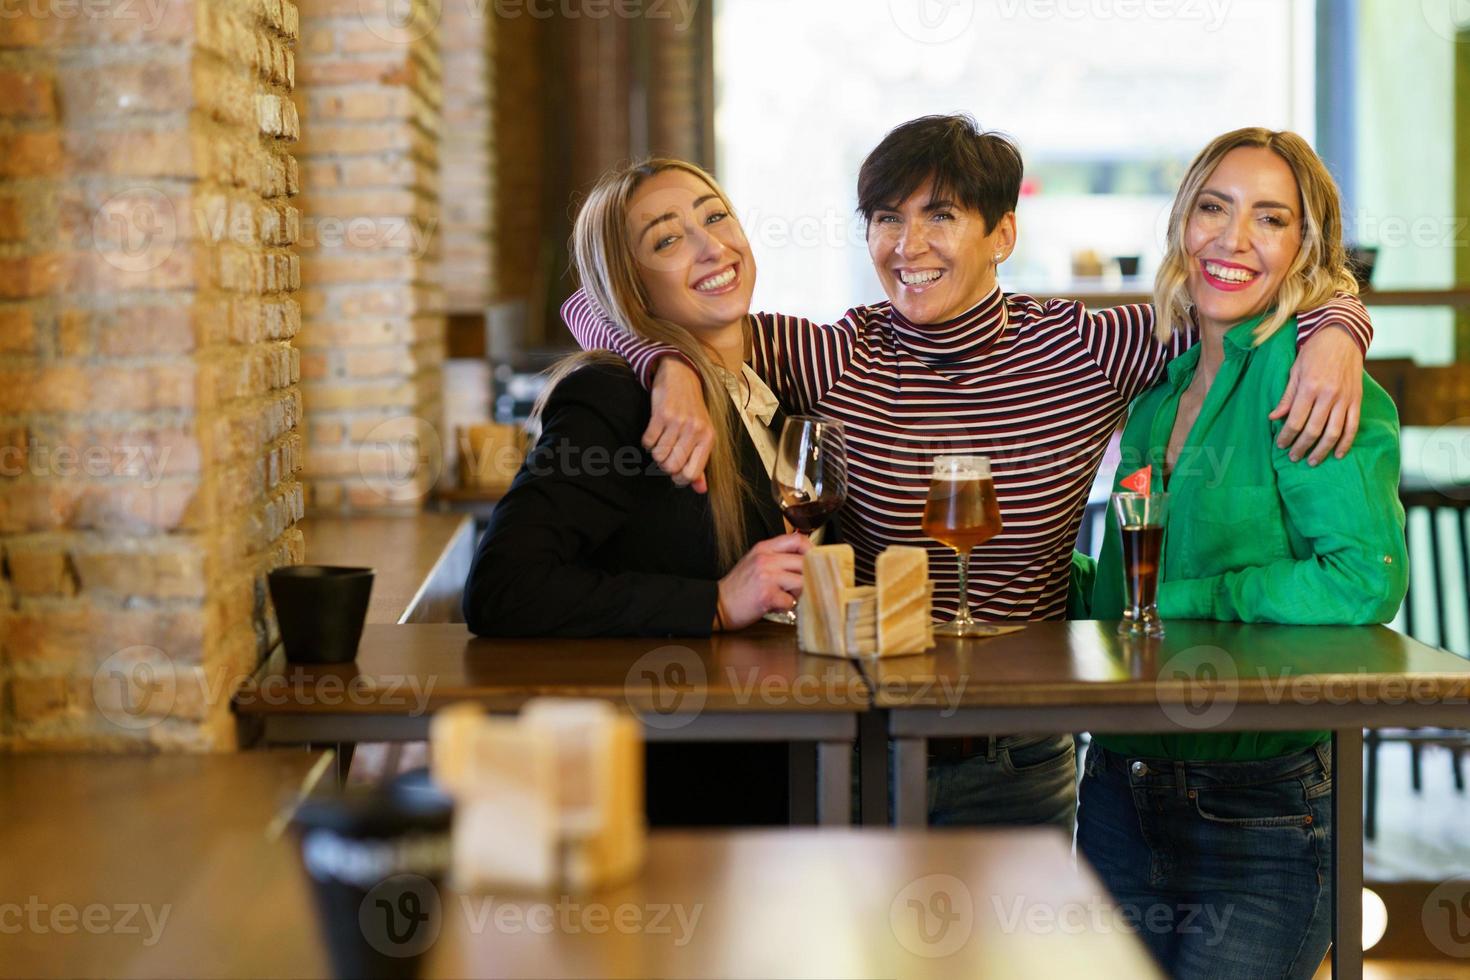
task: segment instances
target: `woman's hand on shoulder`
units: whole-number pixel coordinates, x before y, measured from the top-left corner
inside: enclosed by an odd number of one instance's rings
[[[689,364],[676,357],[664,357],[659,360],[652,390],[650,420],[641,442],[650,453],[655,463],[679,486],[691,485],[699,494],[707,491],[704,469],[713,446],[714,434],[699,375]]]
[[[802,589],[802,557],[812,546],[808,537],[798,533],[790,533],[760,542],[750,549],[718,584],[719,602],[725,627],[731,630],[742,629],[756,622],[768,612],[791,610]]]
[[[1287,386],[1281,400],[1268,417],[1272,420],[1287,418],[1276,442],[1278,448],[1289,449],[1290,458],[1296,462],[1308,455],[1310,465],[1315,466],[1334,453],[1339,460],[1349,451],[1357,433],[1363,396],[1363,355],[1357,343],[1344,329],[1323,329],[1304,344],[1291,369]]]

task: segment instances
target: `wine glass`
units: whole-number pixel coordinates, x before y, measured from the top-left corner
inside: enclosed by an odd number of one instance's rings
[[[931,480],[922,521],[923,533],[954,549],[959,558],[959,605],[956,619],[934,630],[937,635],[964,637],[995,635],[995,628],[976,621],[971,615],[968,588],[968,564],[972,548],[989,540],[1003,528],[991,475],[989,459],[983,456],[941,456],[934,459]]]
[[[847,460],[843,425],[839,422],[811,416],[788,416],[783,426],[772,476],[772,494],[786,519],[798,532],[810,537],[845,503],[847,489]],[[794,605],[791,611],[767,613],[766,620],[795,625]]]

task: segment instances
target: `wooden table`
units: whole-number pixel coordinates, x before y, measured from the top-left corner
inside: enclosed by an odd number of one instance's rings
[[[519,900],[440,891],[440,931],[425,962],[427,976],[720,977],[1026,976],[1146,977],[1156,975],[1137,939],[1120,929],[1105,891],[1090,872],[1073,868],[1063,836],[1049,830],[914,833],[862,830],[653,833],[644,870],[635,882],[590,895]],[[292,803],[319,777],[328,758],[299,751],[203,756],[21,756],[0,768],[0,977],[326,977],[331,970],[294,835],[279,833]]]
[[[634,883],[587,898],[521,899],[446,896],[444,927],[426,965],[426,977],[589,977],[627,978],[1032,977],[1145,978],[1159,976],[1141,942],[1123,928],[1108,893],[1088,869],[1074,867],[1065,837],[1051,829],[918,832],[826,829],[653,834],[644,871]]]
[[[864,662],[876,709],[886,713],[886,730],[895,743],[893,789],[898,825],[924,824],[928,737],[1070,732],[1175,732],[1331,729],[1334,733],[1335,936],[1351,940],[1333,945],[1335,976],[1361,976],[1362,798],[1362,729],[1422,725],[1464,727],[1470,724],[1470,661],[1381,627],[1312,627],[1173,621],[1164,640],[1122,642],[1109,622],[1035,622],[1019,633],[978,641],[943,639],[933,654]],[[864,768],[873,754],[864,742]]]
[[[375,573],[367,623],[462,622],[459,601],[475,549],[474,520],[467,514],[419,513],[395,516],[308,517],[297,524],[304,536],[306,563],[374,567]]]
[[[271,839],[291,805],[326,769],[330,756],[278,751],[222,755],[69,755],[9,756],[0,767],[0,977],[326,976],[329,972],[324,949],[318,944],[301,866],[290,838]]]
[[[816,745],[815,754],[793,753],[792,787],[799,812],[833,825],[851,822],[851,751],[856,738],[858,714],[869,708],[868,690],[858,669],[850,661],[800,654],[791,628],[764,623],[745,631],[706,638],[484,639],[472,636],[462,624],[367,625],[355,663],[340,665],[287,665],[278,653],[235,695],[235,711],[261,725],[263,741],[273,744],[345,743],[426,739],[431,712],[448,704],[470,700],[493,712],[514,713],[535,696],[594,697],[625,705],[641,717],[649,741],[775,741]]]

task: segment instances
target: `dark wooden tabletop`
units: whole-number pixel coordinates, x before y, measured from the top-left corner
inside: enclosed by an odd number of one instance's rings
[[[1144,978],[1158,976],[1140,943],[1121,928],[1106,892],[1089,870],[1074,867],[1067,838],[1051,829],[919,832],[821,829],[700,833],[656,833],[650,837],[647,865],[634,883],[589,897],[448,897],[443,930],[426,966],[428,977],[888,977],[1033,977]]]
[[[1290,688],[1316,687],[1326,696],[1350,699],[1402,695],[1437,701],[1464,700],[1470,718],[1470,661],[1380,626],[1293,626],[1195,621],[1168,621],[1164,639],[1138,641],[1119,638],[1111,621],[1033,622],[1018,632],[992,638],[963,640],[937,636],[938,646],[926,654],[862,661],[872,685],[876,708],[944,705],[975,707],[1075,704],[1117,705],[1187,701],[1203,690],[1227,686],[1238,704],[1274,703]]]
[[[0,902],[20,906],[20,930],[0,929],[0,977],[322,976],[327,973],[326,955],[317,940],[304,878],[290,836],[271,837],[294,800],[324,769],[329,757],[301,750],[235,754],[130,756],[86,754],[11,756],[0,765]]]
[[[612,700],[641,712],[694,713],[701,711],[796,712],[853,712],[867,709],[868,693],[859,670],[852,661],[802,654],[797,650],[793,628],[763,623],[744,631],[705,638],[482,639],[456,624],[367,625],[355,662],[341,665],[288,665],[278,655],[235,695],[236,711],[245,715],[320,713],[369,714],[421,712],[464,700],[476,701],[492,711],[514,711],[535,696],[591,697]]]
[[[408,515],[368,515],[344,517],[312,516],[297,523],[303,534],[306,563],[375,568],[375,572],[367,623],[396,623],[403,617],[459,535],[473,535],[473,518],[463,514],[425,512]],[[456,570],[460,586],[465,570]]]

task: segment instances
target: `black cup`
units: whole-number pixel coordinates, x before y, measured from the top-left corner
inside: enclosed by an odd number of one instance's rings
[[[325,938],[334,975],[340,978],[367,978],[371,980],[410,980],[418,975],[425,956],[439,938],[445,914],[440,889],[449,867],[452,800],[422,785],[411,788],[391,786],[382,789],[333,791],[312,795],[299,806],[292,821],[300,842],[303,866],[313,889],[321,935]]]
[[[1128,255],[1124,256],[1117,256],[1116,260],[1119,270],[1121,276],[1130,278],[1138,276],[1140,265],[1140,256],[1136,255]]]
[[[287,660],[302,663],[345,663],[355,659],[364,624],[373,582],[373,569],[367,568],[309,565],[280,567],[269,574],[269,587]]]

